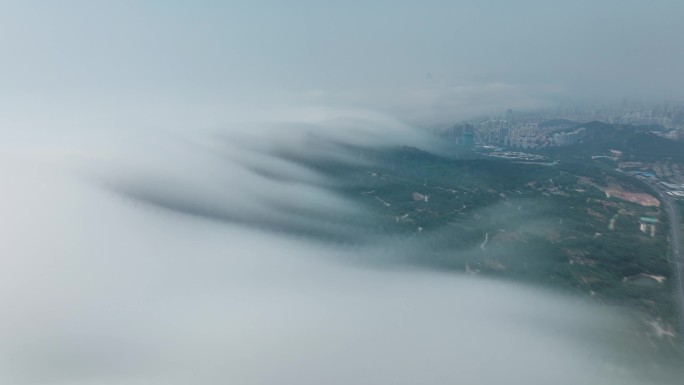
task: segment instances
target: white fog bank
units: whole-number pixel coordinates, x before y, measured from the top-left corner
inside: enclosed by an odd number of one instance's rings
[[[288,179],[270,178],[241,166],[239,159],[269,158],[269,151],[242,149],[248,155],[217,158],[161,134],[155,137],[156,147],[139,138],[147,154],[113,141],[106,157],[65,146],[17,147],[2,154],[0,172],[3,188],[0,196],[1,232],[0,306],[4,311],[0,327],[0,382],[10,384],[353,384],[449,384],[607,384],[644,383],[639,360],[641,340],[631,335],[635,327],[620,314],[535,289],[457,275],[408,269],[399,265],[369,269],[343,261],[373,256],[373,247],[340,248],[332,244],[252,226],[245,216],[278,217],[278,226],[300,225],[304,218],[292,210],[262,209],[266,202],[307,206],[310,212],[337,210],[363,216],[357,206],[336,196],[326,185],[335,182],[299,166],[283,166]],[[238,218],[197,215],[123,194],[103,181],[124,175],[147,179],[152,196],[176,196],[184,205],[206,204],[205,210],[240,214]],[[334,231],[347,231],[349,226],[342,221],[326,223]],[[279,170],[280,161],[272,157],[259,165]],[[381,128],[384,133],[395,132],[391,125]],[[155,186],[162,179],[172,182]]]

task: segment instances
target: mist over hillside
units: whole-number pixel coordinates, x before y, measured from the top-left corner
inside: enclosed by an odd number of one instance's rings
[[[282,139],[270,124],[246,133],[230,130],[190,135],[134,135],[90,147],[48,146],[15,148],[3,154],[3,225],[8,236],[1,246],[7,262],[2,274],[2,304],[7,311],[3,328],[3,381],[14,383],[186,383],[199,380],[204,383],[345,383],[371,380],[376,383],[439,383],[464,380],[486,384],[504,381],[571,383],[645,383],[654,371],[641,365],[654,359],[640,335],[640,325],[608,309],[538,289],[417,267],[401,262],[425,254],[423,241],[382,232],[377,215],[335,191],[351,187],[295,159],[347,167],[374,168],[378,161],[351,156],[349,144],[377,151],[386,143],[421,143],[430,148],[432,139],[401,125],[363,121],[349,116],[344,121],[355,121],[355,135],[327,134],[330,121],[308,122],[301,131],[291,129]],[[670,381],[667,366],[658,370],[654,383]],[[393,140],[358,140],[365,135]]]
[[[630,97],[657,100],[682,97],[680,36],[684,36],[681,2],[577,2],[554,5],[531,0],[509,4],[427,1],[312,3],[187,1],[55,2],[3,1],[0,21],[0,253],[3,263],[0,273],[0,383],[21,385],[254,384],[677,384],[681,379],[681,352],[671,327],[675,322],[664,232],[649,237],[638,231],[639,214],[664,218],[663,211],[604,196],[606,190],[629,197],[625,182],[582,164],[531,165],[493,159],[431,133],[478,116],[570,106],[577,101]],[[622,280],[641,273],[663,280],[646,288]],[[631,130],[624,145],[633,146],[646,137],[656,149],[663,141]],[[623,232],[608,233],[606,222]]]

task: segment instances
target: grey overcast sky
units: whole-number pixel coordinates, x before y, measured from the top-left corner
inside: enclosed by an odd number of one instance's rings
[[[633,98],[661,100],[684,97],[684,22],[684,2],[675,0],[483,1],[297,1],[28,1],[1,1],[0,24],[0,91],[3,101],[21,105],[58,102],[101,104],[129,102],[137,106],[156,103],[192,104],[273,103],[296,100],[390,107],[413,105],[413,109],[452,101],[457,108],[459,99],[477,97],[482,106],[500,107],[485,100],[500,98],[502,88],[513,99],[531,101],[520,108],[563,98],[599,100]]]

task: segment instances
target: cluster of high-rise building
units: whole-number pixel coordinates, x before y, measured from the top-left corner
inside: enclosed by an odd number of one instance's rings
[[[548,131],[540,128],[538,122],[528,121],[523,121],[517,122],[513,121],[512,110],[509,109],[506,114],[506,119],[490,120],[472,124],[477,143],[494,145],[508,147],[525,148],[525,149],[538,147],[543,144],[549,142],[543,135]]]
[[[623,100],[621,104],[604,106],[586,104],[581,106],[565,107],[554,110],[547,110],[514,115],[513,109],[509,109],[502,115],[470,122],[452,127],[446,134],[455,138],[459,144],[468,147],[478,144],[527,149],[548,146],[566,146],[579,143],[586,139],[585,130],[581,128],[569,131],[583,122],[598,121],[614,124],[651,125],[665,128],[657,134],[675,139],[684,139],[684,102],[669,102],[651,105]],[[554,124],[547,124],[551,120]]]
[[[561,108],[556,111],[556,116],[580,122],[593,121],[600,121],[615,124],[648,125],[657,125],[669,130],[673,130],[684,129],[684,101],[668,101],[661,103],[646,103],[638,101],[631,101],[627,99],[623,99],[620,104],[607,105],[587,104],[570,108]]]

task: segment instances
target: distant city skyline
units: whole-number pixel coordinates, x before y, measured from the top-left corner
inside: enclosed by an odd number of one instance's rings
[[[456,138],[459,144],[470,147],[476,144],[494,145],[527,149],[548,146],[565,146],[580,143],[584,138],[584,129],[577,125],[592,121],[608,123],[661,127],[665,131],[657,134],[668,138],[677,139],[684,138],[684,102],[668,101],[657,103],[630,102],[626,98],[620,102],[608,105],[592,104],[570,107],[558,107],[554,109],[522,111],[516,113],[510,108],[503,112],[490,114],[486,117],[468,120],[452,125],[450,129],[441,128],[441,135],[448,134]],[[546,122],[556,122],[544,128],[540,125]]]

